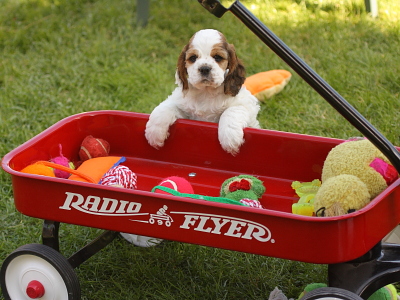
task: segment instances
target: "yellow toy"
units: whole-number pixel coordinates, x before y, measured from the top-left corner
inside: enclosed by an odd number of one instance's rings
[[[300,183],[299,181],[294,181],[291,186],[296,192],[296,193],[300,198],[297,203],[292,204],[292,213],[295,214],[309,216],[314,216],[314,204],[315,196],[321,185],[321,180],[316,179],[311,182]]]
[[[285,70],[271,70],[269,71],[257,73],[246,78],[244,85],[258,100],[262,101],[269,98],[283,90],[283,89],[291,79],[291,73]]]
[[[390,184],[398,178],[398,173],[388,160],[372,143],[365,139],[354,139],[338,145],[332,149],[325,160],[322,172],[322,184],[315,195],[314,210],[316,216],[336,216],[350,213],[362,208],[385,189]]]

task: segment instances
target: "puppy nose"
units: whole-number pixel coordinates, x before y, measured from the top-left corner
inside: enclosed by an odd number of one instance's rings
[[[200,71],[201,75],[205,76],[209,74],[211,70],[211,67],[207,66],[202,66],[199,69],[199,73]]]

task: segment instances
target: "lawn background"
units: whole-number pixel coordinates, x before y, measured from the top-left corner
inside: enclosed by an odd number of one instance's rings
[[[31,0],[0,0],[0,157],[63,118],[84,111],[110,109],[134,111],[148,113],[173,90],[176,61],[181,50],[195,31],[205,28],[214,28],[223,32],[231,43],[235,44],[238,55],[245,63],[249,75],[266,70],[290,68],[283,62],[229,12],[221,20],[211,15],[194,0],[152,0],[149,23],[145,28],[138,27],[136,21],[136,1],[132,0]],[[379,0],[379,16],[376,20],[366,14],[363,0],[256,0],[242,2],[321,76],[357,109],[393,143],[400,146],[399,126],[400,86],[400,6],[397,0]],[[290,297],[297,297],[305,285],[312,282],[326,282],[326,266],[303,263],[172,242],[160,248],[136,248],[119,239],[77,269],[84,299],[266,299],[276,285]],[[263,128],[314,135],[344,138],[361,135],[349,124],[297,75],[292,72],[292,80],[283,92],[262,104],[259,120]],[[41,242],[41,220],[26,217],[15,211],[9,174],[0,172],[0,262],[20,245]],[[62,252],[68,256],[99,234],[100,230],[62,224],[60,231]],[[315,245],[304,245],[305,249],[318,246],[318,236]]]

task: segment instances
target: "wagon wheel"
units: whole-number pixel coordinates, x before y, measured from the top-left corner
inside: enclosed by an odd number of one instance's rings
[[[331,287],[321,287],[323,288],[318,288],[309,292],[306,293],[304,297],[301,298],[301,300],[314,300],[318,299],[333,300],[363,300],[361,297],[347,290],[339,288]]]
[[[50,299],[59,300],[76,300],[80,299],[81,293],[78,278],[76,274],[66,258],[55,250],[47,246],[39,244],[28,244],[20,247],[13,252],[4,260],[0,273],[0,281],[2,290],[5,300],[16,299],[22,300],[39,299],[46,300]]]
[[[132,234],[124,233],[121,232],[120,235],[126,240],[130,243],[136,246],[141,247],[152,247],[160,245],[163,241],[163,239],[161,239],[145,236]]]

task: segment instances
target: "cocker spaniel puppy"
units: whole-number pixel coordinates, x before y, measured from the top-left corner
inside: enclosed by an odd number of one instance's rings
[[[205,121],[218,123],[218,140],[225,151],[234,155],[238,153],[240,147],[244,142],[243,128],[248,127],[260,128],[257,116],[260,108],[258,100],[243,86],[245,79],[245,69],[240,60],[238,59],[233,45],[229,44],[223,34],[213,29],[205,29],[197,32],[183,49],[178,60],[176,74],[176,82],[178,86],[169,97],[157,106],[152,112],[146,126],[145,135],[150,145],[156,148],[162,147],[169,134],[169,127],[179,118]]]

